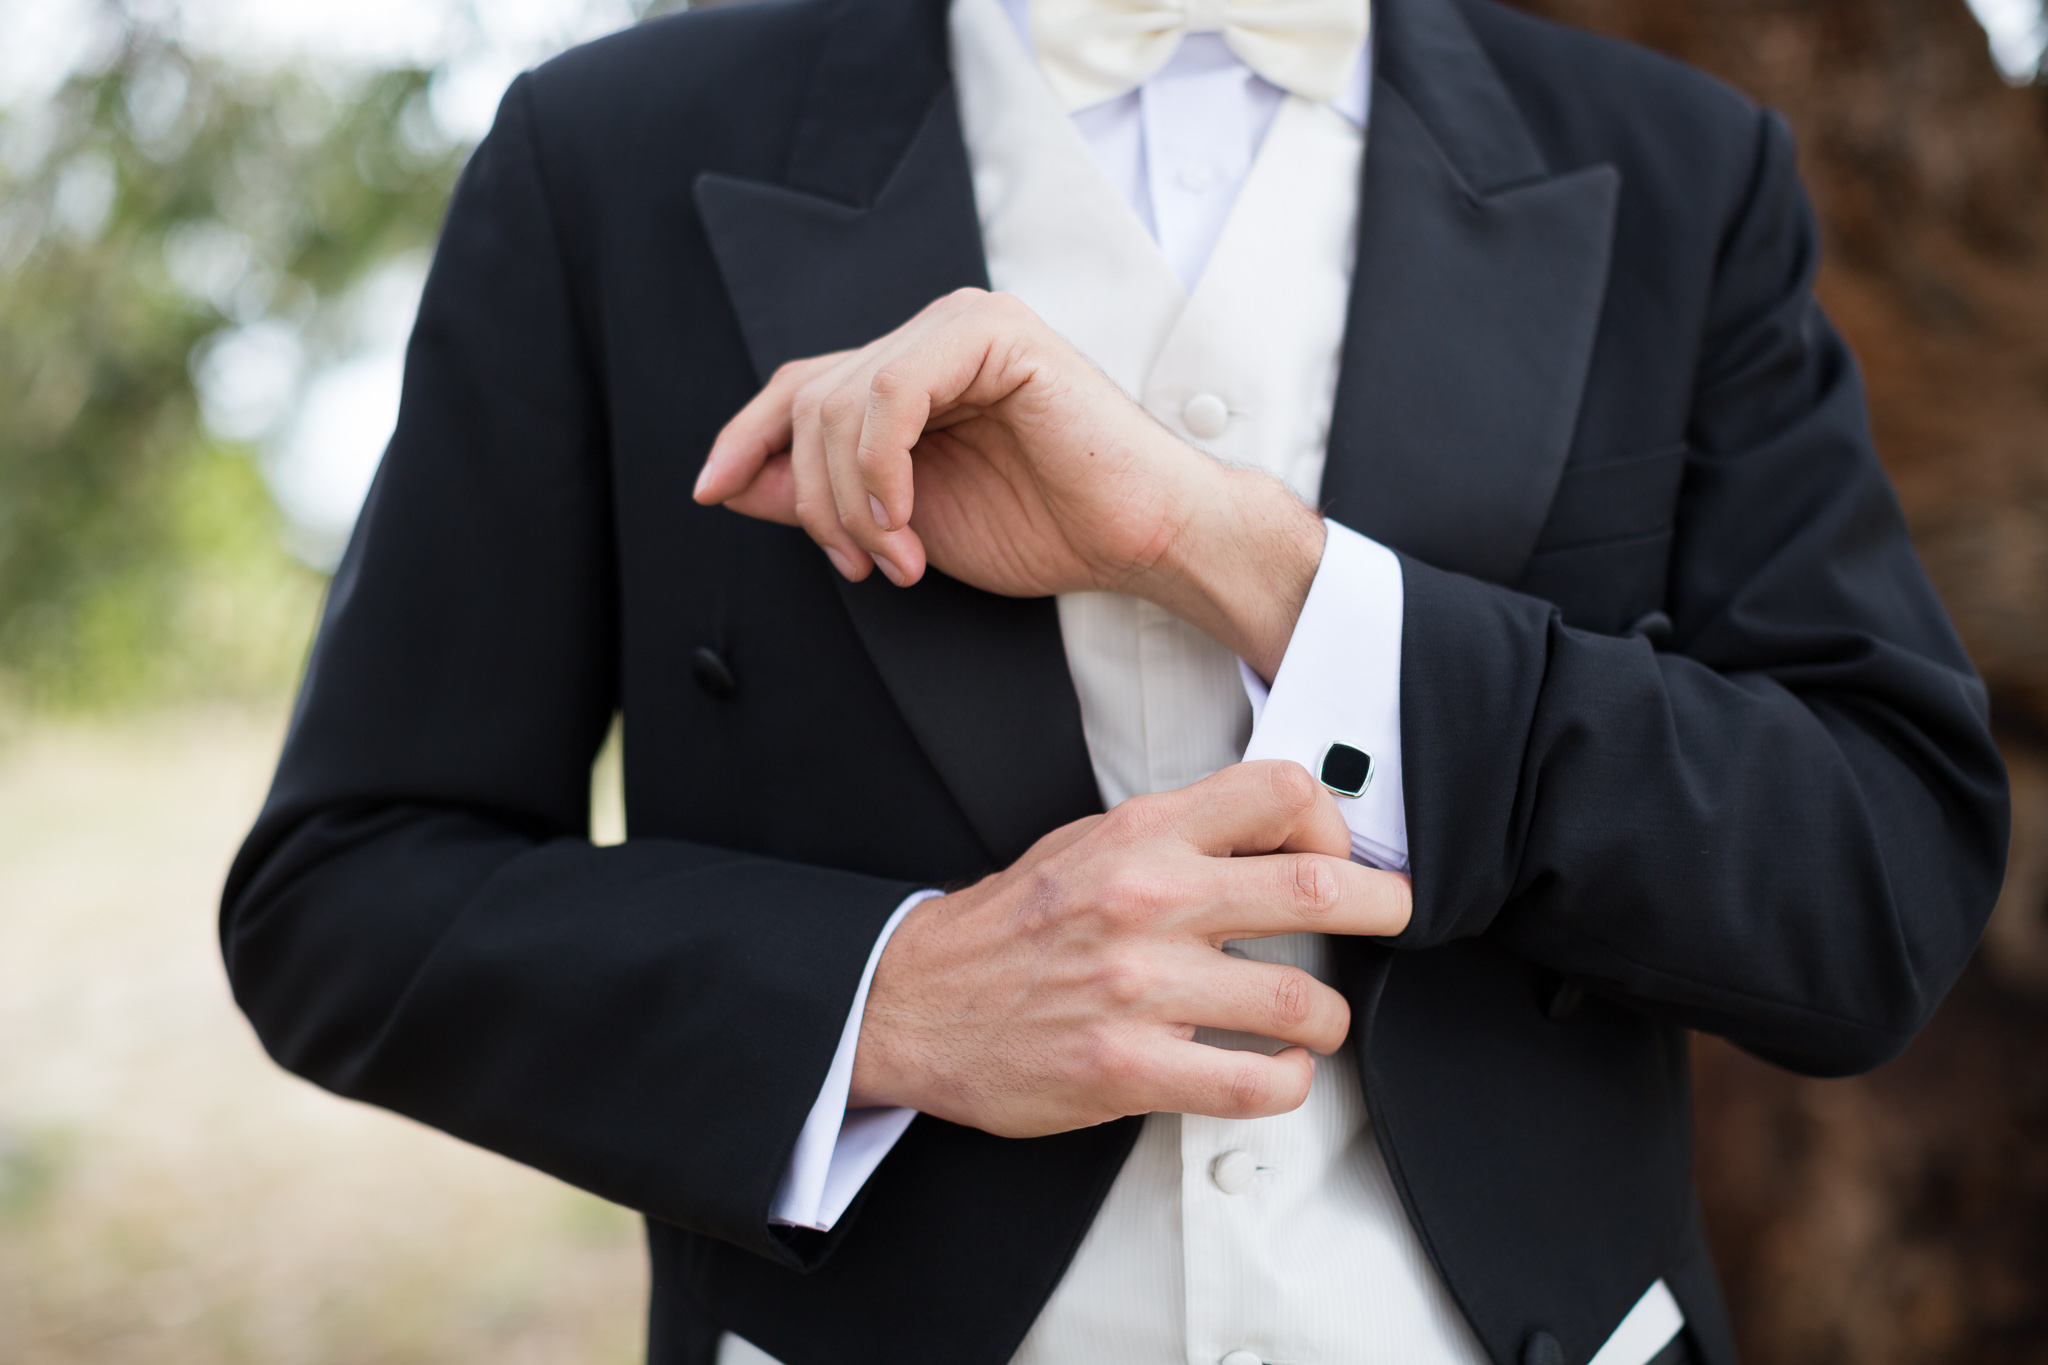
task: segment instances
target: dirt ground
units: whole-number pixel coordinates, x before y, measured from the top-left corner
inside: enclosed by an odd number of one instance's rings
[[[134,720],[23,725],[0,731],[0,1360],[12,1365],[425,1365],[567,1365],[638,1360],[646,1277],[639,1225],[623,1211],[402,1119],[331,1097],[268,1062],[229,999],[214,939],[215,899],[230,856],[260,801],[281,732],[282,714],[217,709]]]

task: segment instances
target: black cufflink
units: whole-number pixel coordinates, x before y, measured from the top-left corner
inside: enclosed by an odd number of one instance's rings
[[[1369,787],[1374,774],[1374,760],[1370,754],[1348,744],[1333,742],[1325,750],[1320,760],[1317,774],[1320,782],[1335,795],[1356,798]]]

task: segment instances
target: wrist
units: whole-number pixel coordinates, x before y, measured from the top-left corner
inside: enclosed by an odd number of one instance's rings
[[[922,1108],[919,1082],[928,1063],[920,1061],[918,1040],[926,1032],[925,1021],[917,1017],[916,1008],[924,993],[917,989],[916,979],[927,966],[919,946],[942,913],[938,908],[967,893],[928,897],[910,909],[883,946],[863,1008],[847,1101],[847,1109],[898,1107]]]
[[[1198,495],[1189,500],[1161,559],[1135,588],[1135,593],[1174,613],[1222,643],[1269,682],[1278,670],[1321,561],[1327,531],[1320,516],[1277,479],[1263,473],[1232,468],[1204,459],[1208,469]]]

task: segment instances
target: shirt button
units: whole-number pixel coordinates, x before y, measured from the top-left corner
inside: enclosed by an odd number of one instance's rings
[[[1186,190],[1195,193],[1204,193],[1215,184],[1216,172],[1212,166],[1202,163],[1186,163],[1180,169],[1177,177],[1181,186]]]
[[[1224,1194],[1235,1195],[1250,1187],[1257,1173],[1257,1162],[1251,1154],[1241,1149],[1233,1149],[1216,1156],[1209,1171],[1213,1182]]]
[[[1202,392],[1188,399],[1183,409],[1182,418],[1187,430],[1197,438],[1210,439],[1221,435],[1229,423],[1229,410],[1223,399],[1212,392]]]
[[[1232,1351],[1221,1358],[1218,1365],[1262,1365],[1261,1358],[1251,1351],[1241,1349]]]

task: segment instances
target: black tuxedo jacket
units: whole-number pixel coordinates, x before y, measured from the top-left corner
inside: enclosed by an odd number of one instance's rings
[[[572,52],[516,83],[457,189],[411,345],[400,423],[332,591],[273,791],[227,885],[221,936],[238,999],[283,1064],[646,1212],[654,1263],[653,1358],[701,1363],[726,1326],[792,1364],[1005,1361],[1050,1293],[1134,1139],[1138,1120],[1023,1142],[920,1118],[830,1235],[770,1228],[769,1200],[820,1086],[876,931],[907,891],[979,876],[1098,804],[1051,601],[1000,599],[937,577],[911,590],[841,582],[803,534],[690,502],[712,436],[780,361],[867,341],[985,270],[946,60],[944,0],[773,0],[666,19]],[[2003,859],[2006,796],[1979,685],[1915,560],[1868,435],[1856,366],[1809,296],[1817,243],[1783,124],[1700,75],[1476,0],[1380,0],[1357,268],[1323,493],[1329,515],[1401,551],[1406,582],[1402,724],[1416,912],[1402,936],[1338,944],[1375,1133],[1427,1252],[1495,1360],[1585,1360],[1656,1277],[1669,1280],[1709,1361],[1733,1359],[1693,1207],[1685,1030],[1704,1029],[1815,1075],[1869,1068],[1905,1044],[1960,969],[1993,899]],[[615,709],[624,710],[630,842],[600,850],[585,839],[590,763]]]

